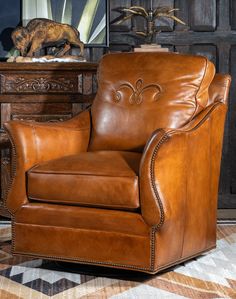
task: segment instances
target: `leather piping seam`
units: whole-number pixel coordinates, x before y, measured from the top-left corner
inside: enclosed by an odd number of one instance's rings
[[[10,132],[6,127],[4,124],[3,126],[5,130],[8,134],[9,139],[12,147],[12,155],[11,172],[11,176],[10,181],[6,190],[4,193],[3,197],[4,197],[3,201],[3,205],[10,214],[12,217],[13,215],[13,214],[8,208],[6,204],[9,193],[13,185],[14,181],[16,177],[17,167],[16,168],[17,159],[16,152],[16,148],[13,137],[12,136]]]

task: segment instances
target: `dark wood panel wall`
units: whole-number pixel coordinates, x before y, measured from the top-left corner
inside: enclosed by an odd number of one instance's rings
[[[156,43],[175,51],[182,53],[189,53],[205,55],[216,65],[217,72],[230,73],[233,79],[230,95],[229,110],[225,130],[224,145],[222,162],[219,205],[221,208],[232,207],[236,208],[236,132],[235,128],[236,120],[236,109],[235,105],[236,101],[236,0],[230,0],[153,0],[154,7],[161,6],[167,6],[180,8],[176,15],[185,21],[187,25],[176,24],[171,20],[160,20],[156,22],[162,32],[156,36]],[[133,36],[133,31],[144,29],[145,24],[144,20],[140,17],[129,20],[119,26],[113,22],[120,17],[119,8],[134,5],[140,5],[149,8],[150,2],[147,0],[110,0],[110,51],[131,51],[133,46],[143,43],[142,39]]]

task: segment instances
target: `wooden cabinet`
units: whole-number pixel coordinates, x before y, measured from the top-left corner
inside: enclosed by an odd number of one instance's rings
[[[84,62],[82,63],[0,63],[0,94],[1,116],[1,128],[7,120],[20,120],[49,122],[62,121],[70,118],[79,112],[90,103],[92,102],[96,92],[96,76],[97,64]],[[7,188],[10,177],[10,144],[3,130],[0,138],[1,152],[1,198],[3,198]],[[3,206],[3,199],[0,199],[0,215],[9,216]]]

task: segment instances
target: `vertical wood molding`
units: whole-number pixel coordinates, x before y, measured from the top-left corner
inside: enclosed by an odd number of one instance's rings
[[[11,120],[11,104],[9,103],[2,103],[1,106],[1,127],[3,127],[4,122]]]
[[[195,31],[214,31],[216,28],[216,0],[192,0],[190,6],[191,17],[190,18],[191,29]]]
[[[176,12],[176,16],[182,20],[187,24],[185,25],[181,25],[183,24],[177,23],[175,25],[175,30],[180,31],[184,31],[189,30],[190,27],[189,22],[189,8],[190,2],[187,0],[175,0],[174,8],[179,8],[179,11]]]
[[[234,12],[236,13],[236,2],[233,0],[218,0],[218,17],[218,23],[217,30],[222,31],[230,30],[230,13],[231,11],[232,20],[236,27],[236,22],[235,18],[236,16],[234,13]],[[231,4],[232,2],[232,6]],[[234,18],[233,16],[234,14]]]
[[[225,41],[218,44],[218,72],[225,73],[229,73],[230,71],[230,59],[231,45],[229,42]]]

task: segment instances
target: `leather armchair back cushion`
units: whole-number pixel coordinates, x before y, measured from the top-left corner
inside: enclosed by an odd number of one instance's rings
[[[208,88],[215,74],[215,66],[204,57],[198,56],[183,55],[172,53],[119,53],[105,55],[100,63],[98,73],[98,92],[91,109],[92,117],[92,132],[89,150],[119,150],[142,151],[148,139],[153,131],[159,128],[179,128],[189,121],[197,114],[207,106],[208,100]]]

